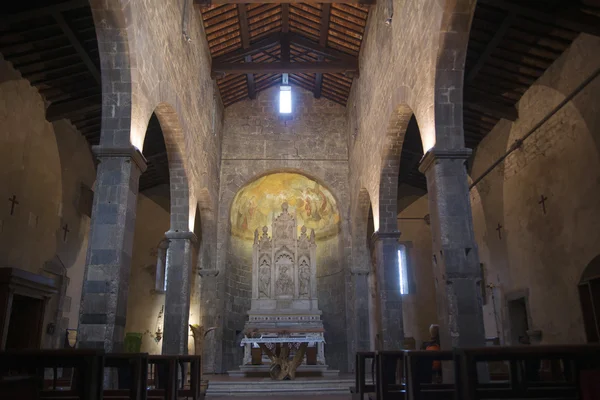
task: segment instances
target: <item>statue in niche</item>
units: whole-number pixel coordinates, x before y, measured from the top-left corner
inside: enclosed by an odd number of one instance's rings
[[[265,259],[259,269],[259,297],[266,297],[266,298],[270,297],[269,288],[270,290],[270,283],[271,275],[270,268]]]
[[[300,266],[299,275],[299,295],[308,297],[309,295],[310,271],[310,267],[307,265],[306,260],[303,260]]]
[[[281,266],[279,272],[279,277],[276,283],[276,287],[279,295],[293,295],[294,287],[293,281],[289,273],[289,266]]]

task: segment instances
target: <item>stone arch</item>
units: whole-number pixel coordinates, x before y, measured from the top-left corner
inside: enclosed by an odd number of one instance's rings
[[[368,241],[369,239],[369,217],[372,207],[371,197],[367,189],[361,188],[358,195],[353,220],[353,235],[354,247],[356,254],[359,254],[363,257],[354,257],[356,261],[356,267],[362,269],[369,270],[370,266],[370,246]]]
[[[413,115],[412,109],[407,104],[402,104],[396,108],[388,125],[383,143],[379,188],[378,211],[374,210],[375,226],[375,230],[382,232],[392,232],[397,231],[397,203],[398,177],[402,147],[408,125]]]
[[[186,159],[183,152],[184,148],[183,142],[184,133],[177,114],[174,108],[169,103],[159,103],[156,107],[154,112],[158,118],[162,130],[167,152],[169,172],[169,184],[171,199],[170,219],[171,223],[170,229],[174,231],[186,231],[190,230],[190,192],[187,172],[188,170]]]
[[[440,148],[464,148],[463,113],[464,70],[471,24],[477,0],[440,0],[443,14],[439,31],[439,43],[437,49],[434,94],[434,110],[436,146]]]
[[[94,19],[100,59],[102,91],[102,119],[100,145],[110,147],[126,147],[136,143],[133,137],[132,120],[134,95],[132,73],[135,69],[134,55],[132,39],[133,35],[129,35],[133,24],[131,12],[131,8],[120,1],[90,0],[90,5]],[[141,148],[142,138],[136,147]],[[113,84],[116,80],[120,84]]]

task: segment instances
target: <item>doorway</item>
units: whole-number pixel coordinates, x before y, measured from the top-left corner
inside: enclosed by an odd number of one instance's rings
[[[600,255],[592,260],[583,271],[578,289],[586,338],[588,343],[596,343],[600,342]]]
[[[15,294],[12,301],[12,307],[9,322],[5,349],[34,349],[40,347],[39,339],[41,336],[42,325],[44,310],[44,300]]]
[[[524,296],[516,299],[508,301],[508,309],[510,328],[511,335],[510,337],[512,345],[522,344],[524,339],[527,338],[527,330],[529,330],[529,326],[527,308],[526,299]]]

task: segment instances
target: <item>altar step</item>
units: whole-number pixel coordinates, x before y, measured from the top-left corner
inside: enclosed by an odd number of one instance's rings
[[[350,387],[354,385],[354,379],[349,378],[341,379],[330,379],[322,378],[318,379],[310,378],[298,378],[292,381],[276,381],[268,379],[245,378],[244,380],[209,380],[207,392],[207,396],[250,396],[301,395],[305,396],[350,394]]]
[[[296,373],[297,377],[320,377],[332,379],[339,377],[339,370],[328,369],[328,365],[300,365],[298,368]],[[231,377],[235,378],[250,377],[268,377],[269,373],[270,365],[266,364],[260,365],[241,365],[238,370],[231,370],[226,373]]]

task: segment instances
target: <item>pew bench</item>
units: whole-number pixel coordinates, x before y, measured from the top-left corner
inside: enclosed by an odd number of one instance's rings
[[[458,392],[458,398],[466,400],[515,399],[574,400],[583,398],[581,392],[579,374],[585,370],[600,370],[600,346],[584,345],[582,346],[549,346],[493,347],[466,349],[456,349],[455,354],[455,369]],[[477,363],[505,362],[509,364],[509,380],[503,385],[493,385],[480,382]],[[561,361],[565,367],[563,377],[555,377],[541,381],[538,370],[542,360]]]
[[[355,358],[355,386],[350,388],[353,400],[363,400],[366,393],[367,394],[374,394],[376,390],[374,381],[375,377],[373,369],[371,367],[372,377],[372,383],[367,383],[366,375],[368,370],[367,363],[371,364],[371,366],[374,366],[375,358],[375,352],[357,352]]]

